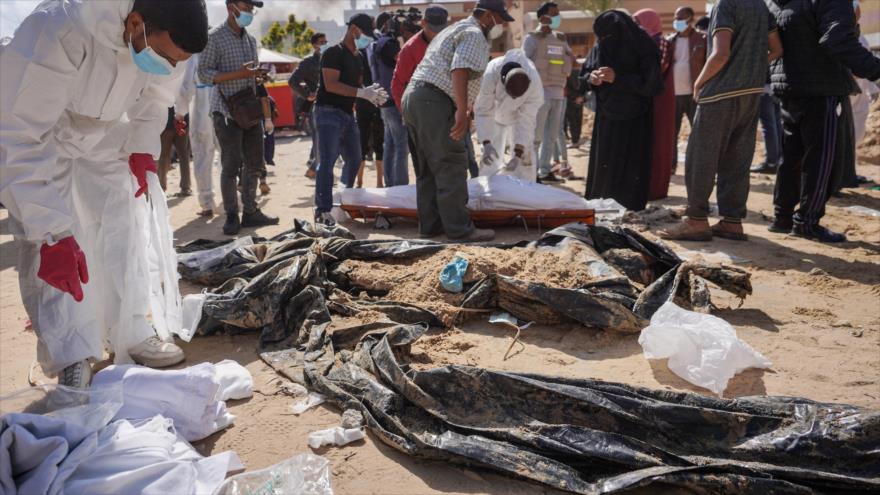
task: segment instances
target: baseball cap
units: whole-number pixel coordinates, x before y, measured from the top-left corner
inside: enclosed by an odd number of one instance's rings
[[[353,25],[359,28],[363,34],[375,38],[374,31],[374,21],[372,17],[364,13],[357,13],[350,18],[347,24],[349,25]]]
[[[513,22],[515,19],[508,13],[505,0],[479,0],[475,7],[478,8],[494,12],[499,13],[504,21],[509,22]]]
[[[231,3],[233,1],[239,1],[246,4],[252,5],[255,7],[259,8],[263,8],[264,4],[264,2],[260,0],[227,0],[226,4],[227,3]]]
[[[442,7],[436,6],[431,6],[424,10],[424,18],[430,30],[435,33],[438,33],[448,26],[448,11]]]

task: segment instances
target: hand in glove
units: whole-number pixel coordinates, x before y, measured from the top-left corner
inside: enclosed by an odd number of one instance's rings
[[[499,159],[499,153],[490,142],[484,142],[482,146],[482,155],[480,163],[480,167],[484,167],[493,165],[495,161]]]
[[[516,170],[519,166],[523,165],[524,162],[522,158],[517,156],[513,156],[505,165],[506,170],[511,171]]]
[[[175,116],[174,126],[177,136],[185,136],[187,132],[187,124],[185,120],[184,121],[185,116]]]
[[[267,118],[264,121],[264,129],[266,134],[272,134],[274,131],[274,124],[272,120],[273,119]]]
[[[388,100],[388,93],[377,83],[375,83],[369,87],[359,88],[357,91],[357,98],[365,99],[376,106],[381,106]]]
[[[40,249],[40,266],[38,272],[38,277],[57,289],[72,295],[76,302],[83,301],[83,292],[81,284],[88,283],[88,272],[84,254],[72,236],[68,236],[51,245],[45,242]]]
[[[138,198],[148,190],[146,175],[147,171],[157,173],[157,167],[151,155],[144,153],[135,153],[130,155],[129,160],[129,165],[131,173],[136,179],[139,188],[135,194],[135,198]]]

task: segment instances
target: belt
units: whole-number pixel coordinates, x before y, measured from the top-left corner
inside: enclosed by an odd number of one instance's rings
[[[438,93],[442,95],[448,99],[455,107],[454,101],[448,94],[437,86],[431,83],[424,81],[413,81],[409,84],[414,88],[426,88]]]

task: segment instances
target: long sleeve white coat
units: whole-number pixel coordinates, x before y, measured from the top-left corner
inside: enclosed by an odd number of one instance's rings
[[[543,88],[539,74],[534,65],[521,49],[512,49],[503,56],[490,61],[483,76],[480,90],[474,105],[475,123],[479,142],[490,140],[496,134],[496,125],[513,126],[513,144],[519,144],[528,147],[532,145],[534,139],[537,113],[544,102]],[[501,70],[508,62],[517,62],[528,72],[531,82],[525,94],[515,99],[508,95],[501,80]]]

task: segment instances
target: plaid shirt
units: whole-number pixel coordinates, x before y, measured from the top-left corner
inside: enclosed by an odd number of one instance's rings
[[[489,60],[490,46],[477,19],[472,16],[442,30],[430,44],[424,57],[410,80],[429,83],[439,88],[455,101],[451,72],[456,69],[467,69],[471,71],[468,86],[468,104],[472,103],[479,92],[481,75],[485,70]]]
[[[246,62],[258,62],[257,44],[255,38],[242,29],[242,35],[238,36],[226,22],[211,31],[206,48],[200,55],[198,70],[198,77],[202,83],[211,84],[218,73],[238,71]],[[229,81],[214,85],[211,94],[211,112],[218,112],[230,119],[231,116],[220,94],[220,89],[227,98],[246,88],[251,87],[256,91],[256,83],[254,78]]]

